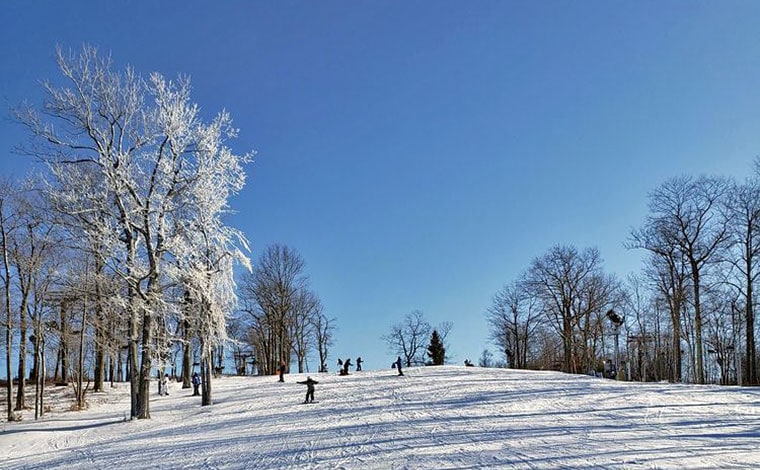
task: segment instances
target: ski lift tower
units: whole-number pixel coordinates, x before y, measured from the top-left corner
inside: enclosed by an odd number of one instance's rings
[[[614,337],[614,355],[615,377],[618,378],[619,376],[619,339],[620,329],[624,322],[624,317],[619,316],[612,308],[606,314],[612,325],[612,329]]]

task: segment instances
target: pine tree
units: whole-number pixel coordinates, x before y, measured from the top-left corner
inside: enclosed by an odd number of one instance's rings
[[[445,349],[443,344],[437,331],[434,329],[432,333],[430,343],[427,348],[428,351],[427,354],[430,358],[430,365],[443,365],[445,356]]]

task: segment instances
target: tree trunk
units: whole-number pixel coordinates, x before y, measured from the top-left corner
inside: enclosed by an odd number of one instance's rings
[[[209,356],[206,345],[203,339],[201,341],[201,368],[202,406],[207,406],[212,405],[211,369],[211,359]]]
[[[79,346],[77,383],[77,395],[76,399],[77,405],[77,409],[81,410],[85,408],[85,395],[86,391],[84,388],[84,376],[85,372],[84,367],[84,347],[86,324],[86,318],[88,305],[86,295],[83,306],[81,326],[79,338],[80,341]]]
[[[103,299],[101,289],[101,277],[103,269],[102,262],[98,259],[96,268],[95,295],[96,304],[95,319],[94,323],[95,331],[95,338],[94,353],[95,359],[93,375],[94,382],[93,391],[98,392],[103,391],[104,387],[105,369],[105,357],[106,337],[107,333],[104,323]]]
[[[16,392],[16,399],[15,410],[20,411],[26,408],[25,397],[26,367],[27,369],[27,349],[28,333],[27,322],[25,313],[26,309],[26,302],[22,302],[22,307],[20,310],[20,321],[19,326],[20,338],[19,340],[18,371],[17,375],[18,381]]]
[[[68,347],[68,339],[69,325],[66,301],[65,300],[61,302],[60,318],[60,334],[59,359],[61,368],[60,371],[60,382],[67,383],[68,381],[69,360]]]
[[[695,318],[694,323],[696,347],[696,384],[704,384],[705,380],[703,357],[702,332],[702,323],[700,297],[700,277],[697,264],[696,263],[692,263],[692,272],[694,299]]]
[[[191,346],[191,341],[189,321],[185,320],[183,323],[183,337],[184,341],[183,346],[182,373],[183,389],[187,389],[191,388],[191,375],[192,369]]]
[[[746,322],[746,343],[745,347],[747,356],[746,366],[747,372],[746,376],[748,385],[758,385],[757,372],[755,342],[754,307],[753,298],[753,286],[751,273],[753,268],[753,261],[748,252],[746,259],[746,267],[747,277],[745,310]],[[738,374],[742,372],[737,371]]]
[[[128,362],[127,371],[130,384],[131,414],[131,418],[139,418],[139,407],[138,405],[140,397],[140,381],[137,373],[138,367],[138,316],[137,308],[133,306],[130,321],[130,333],[128,355]]]
[[[151,349],[152,339],[152,320],[151,313],[147,311],[142,315],[142,351],[140,371],[137,378],[139,387],[139,396],[137,414],[137,419],[150,419],[150,389],[152,362],[152,353]]]

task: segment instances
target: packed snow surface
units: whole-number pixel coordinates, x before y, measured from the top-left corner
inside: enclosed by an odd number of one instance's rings
[[[205,469],[342,468],[350,469],[545,468],[760,468],[760,389],[711,386],[627,383],[559,373],[441,366],[405,369],[403,378],[393,370],[357,372],[347,376],[311,374],[318,381],[315,404],[302,404],[307,388],[294,382],[305,379],[307,374],[290,374],[282,384],[274,377],[224,377],[213,381],[214,406],[200,407],[200,398],[173,382],[168,396],[158,396],[154,383],[150,420],[125,420],[129,408],[128,387],[124,383],[104,393],[89,395],[90,409],[81,412],[55,411],[36,423],[27,411],[20,423],[0,423],[0,469],[97,468]]]

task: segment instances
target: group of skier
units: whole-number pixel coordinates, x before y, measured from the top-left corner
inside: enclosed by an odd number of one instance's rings
[[[319,383],[318,381],[314,380],[308,375],[306,380],[296,382],[299,384],[303,384],[307,386],[307,390],[304,403],[314,403],[314,397],[315,385]],[[348,370],[351,365],[351,359],[349,358],[344,361],[339,358],[337,362],[339,369],[339,375],[348,375]],[[402,361],[399,355],[396,360],[392,364],[392,368],[396,369],[399,376],[403,376],[402,365]],[[357,372],[361,371],[362,358],[359,356],[356,361],[356,370]],[[282,362],[280,370],[280,381],[284,381],[283,375],[284,373],[284,362]]]
[[[168,386],[170,378],[169,374],[163,374],[158,381],[158,394],[161,396],[168,396],[169,394]],[[193,373],[191,377],[191,381],[193,388],[193,396],[200,396],[199,388],[201,384],[201,379],[197,371]],[[172,381],[174,378],[172,375]]]
[[[339,358],[337,362],[339,373],[339,375],[349,375],[349,368],[352,366],[350,357],[344,361]],[[363,361],[360,355],[356,360],[356,372],[360,372],[362,369],[362,365]]]
[[[295,382],[308,386],[304,403],[314,403],[314,399],[315,385],[320,383],[307,375],[307,380]],[[338,358],[337,362],[340,376],[349,375],[349,369],[352,365],[350,357],[344,361]],[[201,380],[197,372],[193,372],[191,380],[194,390],[193,395],[196,396],[200,395],[199,388]],[[287,368],[285,361],[281,361],[278,368],[279,382],[285,382],[284,378]],[[391,367],[397,370],[398,376],[403,376],[401,356],[400,356],[392,363]],[[167,380],[165,375],[163,380],[159,382],[159,394],[168,394]],[[356,372],[361,372],[363,360],[360,355],[356,360]]]

